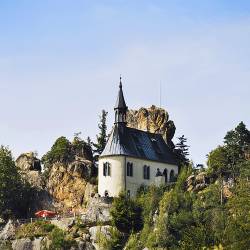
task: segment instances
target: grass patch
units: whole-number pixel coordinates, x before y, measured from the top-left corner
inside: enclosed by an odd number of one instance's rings
[[[31,223],[22,225],[18,230],[16,236],[18,239],[23,238],[28,238],[33,239],[39,237],[46,236],[56,227],[48,221],[38,221]]]

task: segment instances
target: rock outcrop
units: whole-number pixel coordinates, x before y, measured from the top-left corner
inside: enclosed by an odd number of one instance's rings
[[[87,203],[89,198],[94,195],[96,187],[90,183],[95,183],[95,169],[93,163],[93,156],[89,146],[83,143],[83,145],[75,146],[74,150],[70,150],[69,160],[66,162],[55,161],[54,163],[50,163],[46,165],[46,171],[42,173],[41,169],[42,169],[40,160],[37,158],[35,153],[24,153],[19,156],[16,161],[16,165],[23,178],[30,184],[33,189],[31,196],[32,204],[30,204],[30,215],[33,216],[35,211],[43,209],[56,210],[63,213],[74,210],[80,213]]]
[[[111,238],[110,231],[112,228],[112,226],[107,225],[105,226],[96,226],[89,228],[90,238],[90,239],[92,243],[95,247],[96,249],[100,249],[99,245],[100,241],[100,236],[102,236],[109,239]]]
[[[53,164],[50,170],[48,178],[46,182],[46,188],[50,195],[54,198],[56,202],[60,203],[58,209],[59,210],[63,210],[64,212],[70,209],[74,209],[80,211],[84,206],[87,202],[90,197],[95,190],[95,185],[90,184],[89,181],[91,177],[92,162],[85,160],[77,160],[67,165],[68,164],[57,163]]]
[[[206,172],[201,172],[197,174],[193,174],[188,177],[186,181],[186,187],[187,191],[192,191],[197,192],[202,190],[207,187],[209,182],[207,177],[206,176]]]
[[[36,156],[34,152],[30,152],[28,153],[24,153],[19,156],[16,161],[16,165],[19,170],[19,171],[25,180],[30,183],[31,186],[39,188],[42,188],[41,169],[41,163],[39,159]]]
[[[174,146],[172,140],[174,136],[176,128],[173,121],[169,120],[169,115],[167,111],[161,108],[159,108],[153,105],[149,108],[141,108],[138,110],[129,110],[127,114],[127,118],[128,126],[134,128],[146,131],[153,133],[157,133],[161,134],[170,147],[173,148]]]
[[[95,195],[95,197],[91,198],[86,209],[86,211],[83,216],[82,219],[84,221],[88,223],[99,223],[97,222],[105,223],[109,222],[111,219],[110,211],[111,205],[111,201],[107,200],[104,200],[107,198],[101,198],[97,196],[99,195]]]
[[[30,197],[30,203],[29,207],[30,207],[28,214],[30,216],[34,216],[34,213],[39,210],[44,209],[48,209],[53,210],[54,208],[54,201],[50,194],[47,191],[44,183],[42,178],[41,165],[41,161],[37,158],[35,153],[31,152],[27,153],[24,153],[19,156],[16,161],[16,165],[20,173],[24,180],[29,183],[32,188],[31,196]]]
[[[0,240],[10,240],[15,239],[16,226],[15,225],[13,221],[11,220],[9,220],[7,224],[4,227],[0,233]]]
[[[21,171],[41,171],[41,164],[40,160],[36,157],[36,153],[32,152],[27,152],[29,153],[24,153],[19,156],[16,161],[16,165],[18,166]]]

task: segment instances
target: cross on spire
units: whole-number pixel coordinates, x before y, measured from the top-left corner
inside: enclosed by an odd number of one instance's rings
[[[120,80],[119,87],[122,88],[122,76],[120,74]]]

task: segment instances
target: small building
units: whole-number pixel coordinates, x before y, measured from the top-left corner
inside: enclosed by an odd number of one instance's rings
[[[115,122],[109,137],[105,148],[99,158],[98,189],[99,195],[103,197],[105,196],[114,197],[118,196],[121,191],[125,191],[130,196],[135,196],[138,189],[141,185],[149,186],[154,184],[158,186],[162,184],[174,181],[175,178],[178,173],[178,166],[176,157],[172,150],[166,143],[161,134],[155,134],[127,127],[126,116],[128,108],[125,101],[122,88],[122,83],[120,78],[119,91],[117,101],[114,109],[115,113]]]

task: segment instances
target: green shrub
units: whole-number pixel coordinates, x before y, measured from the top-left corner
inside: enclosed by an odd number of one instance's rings
[[[124,233],[137,232],[142,229],[142,209],[138,203],[128,197],[123,193],[122,193],[118,196],[120,197],[115,198],[112,207],[111,211],[112,221],[113,225],[120,231]]]
[[[77,245],[76,241],[72,239],[72,237],[68,235],[62,230],[58,228],[54,228],[48,235],[49,242],[47,247],[46,245],[47,245],[45,241],[44,247],[45,250],[68,250],[72,248],[70,247],[76,247]]]
[[[29,205],[32,188],[30,186],[22,177],[19,172],[17,166],[16,168],[14,160],[11,151],[7,147],[0,146],[0,218],[7,219],[11,217],[26,217]]]
[[[119,250],[123,249],[127,239],[127,236],[125,235],[115,228],[111,227],[109,231],[110,237],[108,237],[104,236],[101,232],[98,232],[97,236],[98,240],[98,244],[101,249],[110,250]]]
[[[18,230],[16,234],[16,237],[19,238],[28,238],[32,239],[34,238],[48,235],[55,227],[55,226],[48,221],[46,221],[40,220],[42,221],[38,221],[31,223],[22,225]]]
[[[46,153],[42,158],[42,162],[45,164],[52,164],[58,162],[60,162],[65,163],[70,161],[71,159],[72,161],[72,148],[71,144],[67,138],[62,136],[57,139],[51,148],[51,150]]]

